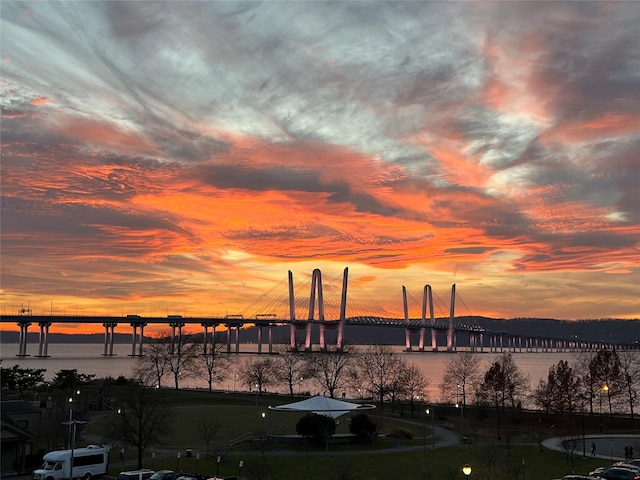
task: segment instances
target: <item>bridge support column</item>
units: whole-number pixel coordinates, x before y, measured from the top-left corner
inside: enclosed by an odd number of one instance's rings
[[[204,328],[203,337],[202,354],[206,356],[209,352],[208,343],[209,345],[209,325],[204,323],[200,325]]]
[[[240,341],[239,337],[240,327],[238,326],[239,327],[235,327],[236,332],[235,337],[235,353],[239,353],[240,351],[239,344],[240,346]]]
[[[450,312],[448,328],[447,333],[447,351],[452,351],[453,335],[453,325],[455,313],[455,298],[456,284],[452,284],[451,295]]]
[[[176,336],[177,338],[179,348],[182,348],[182,328],[186,325],[182,322],[173,322],[169,323],[172,333],[171,335],[170,354],[173,355],[176,353]],[[177,330],[177,335],[175,334]]]
[[[28,328],[32,323],[28,321],[21,321],[16,324],[20,327],[19,344],[19,348],[17,356],[28,356],[27,351],[27,340]]]
[[[406,287],[403,284],[402,288],[403,304],[405,326],[405,347],[406,351],[412,351],[409,325],[409,317],[407,297]]]
[[[132,337],[132,351],[130,356],[143,356],[143,350],[144,328],[147,324],[143,322],[132,323],[129,325],[133,328]],[[138,347],[138,353],[136,353],[136,343]],[[138,335],[138,327],[140,331]]]
[[[338,350],[342,350],[343,346],[343,341],[344,331],[346,324],[346,306],[347,298],[348,276],[348,268],[345,268],[343,272],[343,281],[341,298],[340,317],[337,334],[336,345]]]
[[[262,353],[262,328],[264,328],[260,325],[258,326],[257,327],[257,343],[258,349],[257,353],[260,354]]]
[[[273,354],[273,324],[269,324],[268,329],[268,350],[269,354]]]
[[[312,351],[311,334],[311,330],[312,324],[308,322],[306,326],[306,327],[305,349],[308,351]]]
[[[51,322],[47,321],[42,322],[38,322],[40,330],[39,335],[39,346],[38,353],[37,357],[43,358],[48,357],[48,333]]]
[[[320,323],[319,328],[319,342],[321,351],[322,351],[326,350],[325,335],[325,327],[324,323]]]
[[[231,353],[231,344],[232,328],[230,324],[228,324],[226,325],[227,329],[227,353]]]
[[[114,338],[114,330],[117,325],[117,322],[106,322],[102,324],[105,328],[104,347],[103,356],[113,356]]]

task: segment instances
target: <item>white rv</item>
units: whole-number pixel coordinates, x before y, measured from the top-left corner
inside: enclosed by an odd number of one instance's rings
[[[42,467],[33,471],[32,476],[32,480],[64,480],[78,478],[89,480],[93,477],[105,474],[107,472],[108,460],[108,452],[107,448],[96,445],[91,445],[85,448],[76,448],[72,450],[60,450],[47,453],[43,456],[44,463]],[[71,463],[73,460],[73,472],[71,472]]]

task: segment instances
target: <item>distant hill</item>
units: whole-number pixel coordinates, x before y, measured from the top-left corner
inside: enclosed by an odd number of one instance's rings
[[[465,317],[488,331],[521,335],[542,336],[557,338],[573,338],[586,341],[603,341],[618,344],[640,343],[640,320],[630,320],[610,319],[567,321],[563,320],[532,318],[498,319],[483,317]],[[345,339],[352,344],[371,344],[380,343],[404,345],[405,339],[404,329],[395,327],[378,327],[346,326]],[[88,334],[69,334],[49,333],[48,338],[49,343],[104,343],[104,333]],[[289,326],[273,327],[273,343],[289,343]],[[240,337],[242,343],[257,343],[257,328],[250,327],[243,330]],[[0,343],[19,343],[19,332],[7,331],[0,331]],[[131,343],[131,333],[114,333],[114,343]],[[28,333],[28,344],[38,343],[38,331]],[[327,330],[327,343],[335,343],[336,332]],[[318,344],[318,330],[315,326],[312,330],[312,342]],[[298,331],[297,337],[299,343],[304,337],[304,331]],[[266,328],[263,332],[263,342],[267,341]],[[415,344],[416,340],[412,338],[412,343]],[[464,346],[464,340],[459,345]]]

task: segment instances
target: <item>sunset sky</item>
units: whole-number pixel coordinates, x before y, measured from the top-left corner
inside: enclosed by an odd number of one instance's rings
[[[17,2],[1,1],[2,110],[1,205],[1,311],[8,315],[27,305],[34,314],[121,314],[207,316],[241,312],[276,287],[286,297],[287,270],[307,286],[313,269],[321,267],[325,280],[340,283],[343,269],[349,267],[349,286],[401,315],[403,284],[418,303],[427,282],[446,304],[453,282],[461,299],[457,314],[501,317],[640,318],[640,2],[241,2],[153,2],[149,1]],[[348,308],[347,315],[366,313]]]

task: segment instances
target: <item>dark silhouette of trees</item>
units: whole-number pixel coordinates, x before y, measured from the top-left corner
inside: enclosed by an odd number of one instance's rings
[[[606,395],[606,401],[610,416],[613,412],[613,407],[612,400],[619,396],[624,390],[624,382],[622,374],[620,360],[615,349],[611,350],[604,348],[597,351],[595,356],[592,359],[589,365],[589,374],[595,385],[599,389],[600,403],[602,400],[602,395]]]
[[[308,439],[310,439],[318,443],[328,443],[328,440],[335,434],[336,428],[335,420],[331,416],[313,413],[309,413],[300,418],[296,425],[296,432],[300,435]]]
[[[440,387],[442,392],[446,392],[450,394],[454,392],[453,387],[456,386],[458,394],[461,394],[463,407],[467,407],[467,398],[468,392],[475,392],[482,379],[480,368],[481,361],[479,356],[471,352],[462,352],[448,359],[445,368],[444,376]]]
[[[349,427],[350,433],[354,435],[359,442],[366,443],[371,443],[375,440],[377,433],[377,425],[364,413],[358,413],[350,418]]]
[[[352,373],[355,383],[362,386],[372,397],[376,399],[382,412],[384,405],[384,401],[387,396],[393,393],[395,387],[404,387],[400,374],[404,366],[403,361],[397,356],[393,352],[389,345],[371,345],[360,355],[356,359],[353,366]]]
[[[561,360],[555,365],[551,366],[546,380],[541,380],[533,395],[534,402],[548,412],[552,412],[562,414],[573,414],[580,398],[581,380],[579,376],[569,364],[566,360]]]
[[[272,359],[267,358],[267,359],[258,360],[248,359],[241,363],[238,372],[241,382],[251,390],[254,385],[260,395],[262,395],[264,388],[275,381],[274,364]]]
[[[229,356],[224,354],[224,346],[222,335],[217,334],[212,336],[211,340],[208,344],[208,349],[200,355],[195,356],[195,367],[200,377],[204,378],[207,382],[209,392],[212,393],[214,383],[222,381],[226,377],[228,366],[230,362]]]
[[[60,371],[56,372],[52,380],[52,386],[66,392],[75,390],[79,386],[87,383],[96,377],[95,373],[91,375],[79,373],[77,369],[61,369]]]
[[[170,354],[170,344],[171,336],[169,330],[164,330],[151,337],[145,347],[145,355],[138,358],[138,363],[135,372],[136,378],[140,372],[147,378],[149,372],[153,372],[155,379],[155,385],[161,388],[163,378],[169,367],[168,358]]]
[[[44,382],[44,374],[47,369],[20,368],[17,364],[9,368],[0,368],[0,383],[2,389],[14,390],[18,390],[21,397],[22,397],[25,390],[30,390],[34,388],[38,385]]]
[[[412,417],[414,413],[414,406],[416,401],[421,403],[428,401],[425,391],[429,382],[420,369],[415,364],[403,362],[398,377],[398,387],[394,389],[398,391],[398,395],[402,400],[409,400]]]
[[[321,389],[326,391],[331,398],[335,398],[335,391],[346,387],[351,377],[349,368],[353,360],[353,348],[350,344],[346,344],[341,349],[334,347],[328,347],[325,353],[313,353],[310,358],[309,367],[314,379]]]
[[[618,354],[620,362],[620,365],[624,394],[630,410],[631,420],[634,420],[634,408],[640,395],[640,352],[636,351],[622,351]]]
[[[501,414],[508,405],[513,408],[520,407],[522,398],[526,391],[528,382],[519,369],[512,358],[511,354],[502,354],[494,361],[484,375],[484,380],[480,388],[480,395],[483,401],[490,404],[494,407],[496,412],[497,430],[498,438],[500,438],[500,420]]]
[[[206,449],[206,458],[209,458],[210,454],[210,445],[213,439],[223,425],[222,422],[214,418],[207,418],[205,417],[200,419],[200,421],[197,425],[198,432],[203,440],[205,441]]]
[[[119,416],[120,420],[121,438],[137,449],[137,469],[142,468],[142,460],[144,452],[148,446],[161,444],[168,432],[169,418],[174,410],[168,405],[161,401],[159,389],[153,383],[154,375],[152,371],[148,376],[140,376],[130,381],[125,393],[120,400],[122,405]]]
[[[291,397],[294,397],[294,386],[300,384],[304,378],[308,378],[312,376],[313,372],[308,363],[309,355],[299,348],[291,350],[285,345],[281,345],[276,348],[278,356],[274,362],[274,375],[276,380],[280,383],[287,385]]]

